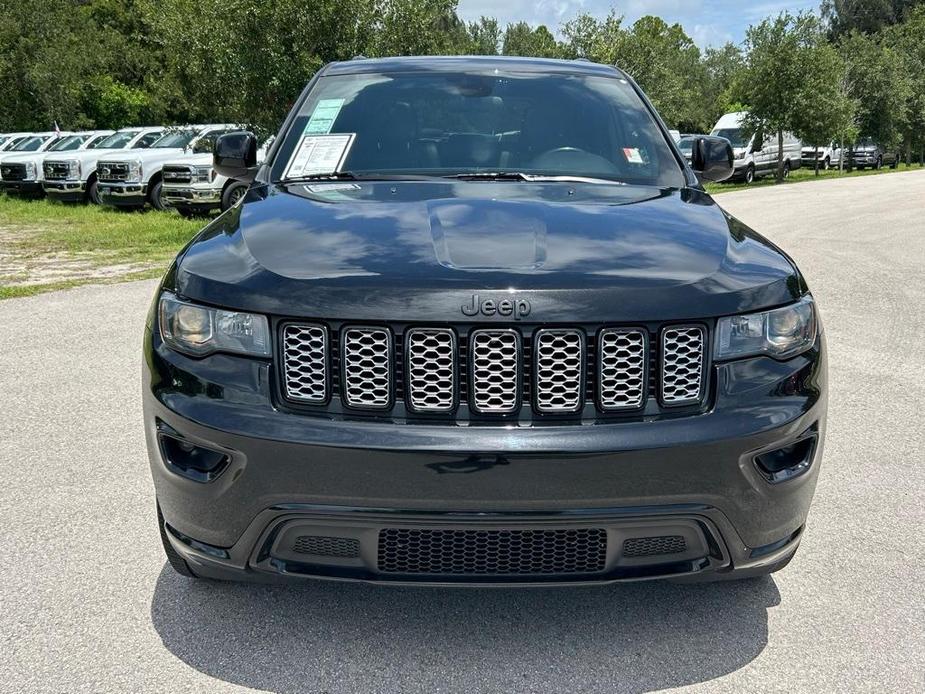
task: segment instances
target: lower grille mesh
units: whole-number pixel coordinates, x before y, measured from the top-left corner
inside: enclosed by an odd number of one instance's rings
[[[292,551],[296,553],[339,558],[358,558],[360,553],[360,544],[358,540],[353,538],[318,536],[299,536],[295,542]]]
[[[605,529],[592,528],[533,530],[482,530],[386,528],[380,531],[378,546],[379,571],[386,573],[444,575],[506,575],[579,574],[601,572],[605,567],[607,541]]]
[[[687,547],[685,537],[678,535],[662,536],[626,539],[623,543],[623,557],[643,557],[660,555],[677,554],[686,551]]]

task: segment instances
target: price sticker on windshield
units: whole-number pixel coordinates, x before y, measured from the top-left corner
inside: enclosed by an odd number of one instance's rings
[[[342,133],[344,134],[303,135],[298,147],[285,172],[284,178],[293,178],[315,174],[331,174],[339,171],[347,156],[355,138],[355,133]]]
[[[643,164],[644,162],[643,158],[638,148],[631,148],[627,147],[623,149],[623,153],[628,163],[635,164]]]

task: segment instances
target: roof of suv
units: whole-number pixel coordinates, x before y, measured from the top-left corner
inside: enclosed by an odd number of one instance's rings
[[[377,72],[409,72],[435,70],[456,71],[476,71],[496,69],[518,72],[577,74],[613,76],[622,74],[617,68],[584,60],[569,60],[504,56],[411,56],[368,59],[360,58],[348,61],[331,63],[323,70],[324,74],[347,74]]]

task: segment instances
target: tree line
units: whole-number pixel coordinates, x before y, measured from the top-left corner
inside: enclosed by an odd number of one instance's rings
[[[54,122],[67,129],[161,123],[245,122],[265,132],[274,131],[314,72],[327,62],[365,56],[424,54],[492,54],[585,59],[619,66],[636,79],[669,125],[685,132],[708,132],[720,115],[731,110],[749,110],[749,127],[766,132],[792,131],[807,142],[851,141],[859,135],[872,136],[888,146],[903,146],[907,161],[925,151],[925,0],[823,0],[819,13],[779,14],[749,28],[744,43],[700,49],[682,27],[648,15],[629,25],[615,12],[602,19],[579,13],[554,31],[520,21],[503,27],[490,16],[468,24],[458,17],[455,0],[67,0],[0,0],[0,131],[49,129]]]

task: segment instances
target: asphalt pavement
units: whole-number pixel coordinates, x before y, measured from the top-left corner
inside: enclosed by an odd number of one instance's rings
[[[318,583],[289,587],[190,582],[167,569],[157,535],[152,488],[144,448],[140,399],[140,349],[143,323],[155,282],[94,286],[0,303],[0,692],[221,692],[254,689],[278,692],[638,692],[680,687],[690,691],[925,692],[925,277],[925,171],[750,189],[717,197],[721,205],[792,254],[808,278],[828,332],[831,386],[828,435],[823,469],[802,547],[790,567],[768,579],[692,586],[646,583],[580,589],[440,590]]]

